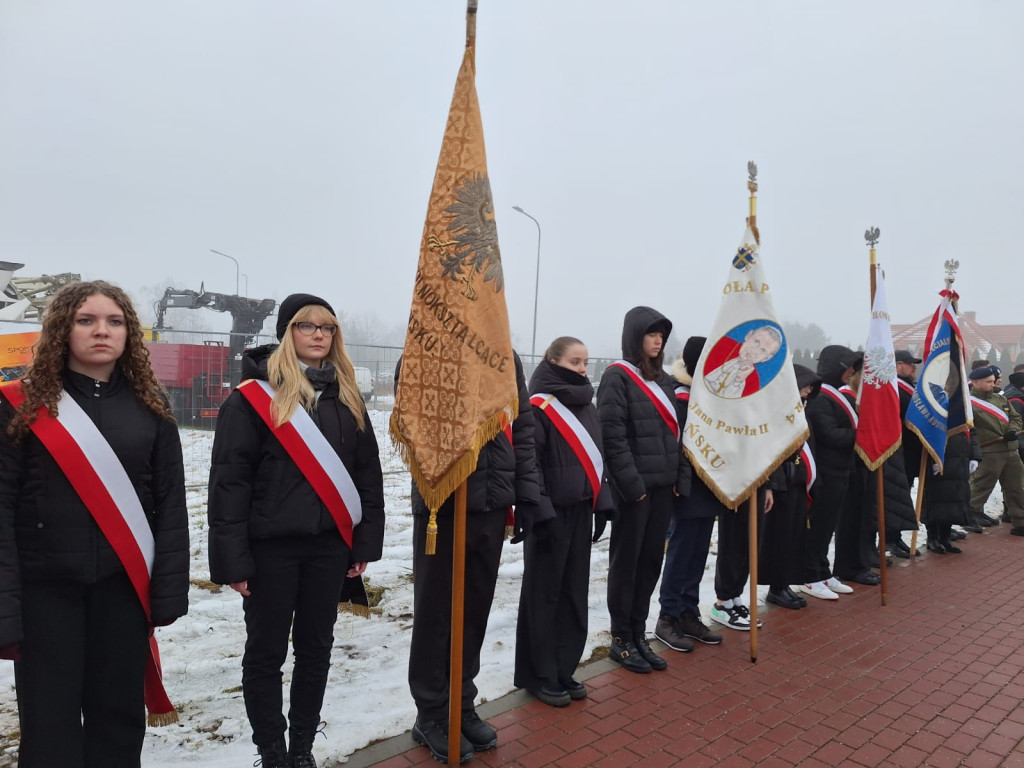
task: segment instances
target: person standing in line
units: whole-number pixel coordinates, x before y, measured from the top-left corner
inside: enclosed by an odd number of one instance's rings
[[[1018,450],[1018,434],[1022,428],[1022,417],[1004,397],[996,391],[999,369],[995,366],[984,366],[972,370],[969,375],[975,427],[983,456],[980,466],[970,479],[971,489],[970,511],[973,519],[979,520],[983,517],[991,521],[984,513],[984,507],[996,483],[1000,483],[1012,526],[1010,534],[1024,537],[1024,471]]]
[[[857,415],[852,404],[839,390],[853,376],[857,353],[842,345],[828,345],[820,351],[816,370],[822,381],[821,394],[808,403],[806,411],[807,420],[815,439],[819,486],[809,513],[809,527],[805,541],[803,593],[822,599],[836,600],[839,593],[849,593],[854,590],[833,577],[828,558],[829,545],[835,532],[853,467],[857,424]]]
[[[26,379],[3,385],[0,418],[7,427],[0,439],[0,658],[14,659],[20,728],[19,765],[23,768],[139,767],[146,726],[147,666],[152,673],[150,637],[154,626],[166,626],[188,612],[189,546],[182,454],[178,431],[165,392],[153,373],[137,313],[123,290],[104,281],[76,282],[61,289],[48,305]],[[110,536],[126,528],[130,536]]]
[[[694,640],[707,645],[721,644],[723,635],[710,629],[701,619],[699,586],[704,573],[716,516],[729,511],[714,495],[698,475],[691,478],[690,496],[678,496],[673,499],[672,523],[667,546],[659,596],[660,613],[654,634],[668,647],[679,652],[691,652],[694,647]],[[707,338],[695,335],[686,341],[681,357],[672,363],[671,374],[676,381],[675,390],[678,416],[681,427],[685,427],[693,375]]]
[[[790,585],[799,583],[803,576],[802,558],[808,511],[816,477],[816,468],[813,451],[814,441],[812,432],[802,448],[787,459],[773,475],[774,507],[764,518],[758,561],[758,584],[768,584],[767,602],[789,609],[797,610],[807,606],[807,601],[792,590]],[[798,389],[804,406],[820,394],[821,379],[810,369],[798,364],[793,364]]]
[[[318,729],[329,668],[338,603],[345,578],[359,578],[369,562],[381,559],[384,527],[383,481],[376,438],[360,394],[335,312],[326,300],[310,294],[291,294],[281,304],[275,329],[280,343],[247,350],[243,357],[243,382],[228,398],[219,411],[213,448],[208,501],[210,574],[213,582],[228,585],[242,596],[247,636],[242,663],[243,698],[263,768],[315,768],[312,745]],[[283,713],[282,670],[291,636],[295,659],[287,720]]]
[[[673,382],[663,369],[664,348],[673,326],[665,316],[650,307],[638,306],[625,313],[622,335],[623,359],[605,368],[598,392],[597,407],[601,423],[606,467],[619,513],[611,528],[608,598],[612,638],[609,657],[630,671],[641,673],[667,669],[667,661],[652,650],[645,634],[652,593],[660,576],[667,530],[675,497],[689,494],[690,466],[682,454],[680,426],[676,409]]]
[[[498,732],[478,715],[474,704],[478,690],[474,682],[481,665],[481,653],[496,584],[509,508],[515,506],[515,528],[528,538],[534,528],[541,527],[555,514],[551,505],[541,493],[534,443],[535,417],[531,407],[521,358],[513,352],[520,411],[508,430],[499,433],[481,448],[475,471],[467,478],[466,548],[461,707],[460,762],[498,746]],[[408,675],[410,690],[418,712],[412,731],[413,740],[429,749],[434,760],[448,761],[449,706],[454,494],[437,512],[436,554],[426,555],[425,548],[429,511],[414,482],[410,491],[414,518],[413,544],[414,612]],[[396,392],[401,385],[401,359],[395,372]]]
[[[587,376],[588,348],[577,338],[565,336],[553,340],[531,377],[530,390],[535,423],[535,446],[542,490],[553,506],[553,517],[532,527],[524,542],[525,561],[516,634],[515,685],[528,690],[545,703],[557,708],[586,697],[586,686],[573,678],[587,641],[591,540],[595,512],[611,518],[615,510],[603,469],[600,425],[593,402],[593,388]]]
[[[906,426],[905,418],[916,387],[915,377],[917,366],[922,360],[914,356],[908,349],[895,350],[897,381],[900,403],[900,418],[902,426],[901,448],[908,488],[912,489],[919,474],[923,448],[917,435]],[[910,558],[910,550],[898,530],[886,530],[886,543],[893,556],[905,559]]]
[[[952,525],[968,525],[971,494],[970,478],[980,465],[982,454],[976,429],[951,435],[947,439],[941,475],[939,465],[929,461],[929,470],[926,474],[920,492],[924,492],[922,518],[926,525],[927,535],[926,546],[928,551],[938,554],[952,553],[959,554],[962,550],[953,543]]]

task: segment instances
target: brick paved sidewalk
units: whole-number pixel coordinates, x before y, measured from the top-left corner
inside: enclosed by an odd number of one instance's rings
[[[1024,766],[1024,538],[1010,536],[1007,524],[963,541],[961,555],[924,553],[915,563],[897,559],[889,571],[889,605],[880,607],[879,588],[853,585],[857,592],[832,602],[809,598],[810,607],[796,612],[771,606],[762,610],[758,663],[750,663],[747,634],[723,629],[723,646],[699,646],[689,655],[666,650],[668,671],[637,676],[605,660],[580,670],[591,695],[585,700],[557,710],[520,691],[481,706],[480,713],[499,730],[499,748],[477,755],[467,766],[576,767],[669,766],[741,768],[919,766],[984,768]],[[439,765],[406,734],[353,754],[346,766],[393,768]]]

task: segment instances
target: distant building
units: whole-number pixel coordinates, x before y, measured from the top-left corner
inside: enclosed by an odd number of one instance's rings
[[[1004,367],[1024,362],[1024,325],[983,325],[978,323],[975,311],[966,311],[960,315],[960,326],[963,337],[968,363],[975,359],[987,359]],[[924,339],[931,319],[931,315],[909,325],[892,325],[893,344],[895,349],[906,348],[918,357],[924,358]]]

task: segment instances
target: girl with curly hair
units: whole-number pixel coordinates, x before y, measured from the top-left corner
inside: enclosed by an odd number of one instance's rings
[[[311,748],[317,732],[328,674],[337,608],[345,579],[360,577],[368,562],[381,559],[384,527],[383,483],[377,443],[333,309],[324,299],[306,294],[292,294],[281,303],[276,330],[280,343],[247,350],[243,357],[243,382],[227,399],[219,412],[213,450],[208,502],[210,571],[213,582],[227,585],[242,595],[247,634],[242,664],[243,698],[263,768],[316,768]],[[291,636],[294,652],[288,718],[283,715],[282,670]]]
[[[169,624],[187,612],[189,550],[182,455],[178,433],[164,393],[151,370],[139,320],[131,301],[121,289],[101,280],[67,285],[53,299],[45,313],[40,336],[24,381],[7,383],[0,392],[0,419],[7,427],[0,436],[0,657],[14,658],[21,731],[19,765],[23,766],[139,766],[146,723],[145,708],[152,627]],[[97,506],[98,494],[83,485],[83,477],[97,478],[115,504],[104,511]],[[60,444],[52,437],[58,418],[71,438]],[[68,458],[78,449],[86,463],[69,472]],[[130,536],[111,535],[113,519]]]

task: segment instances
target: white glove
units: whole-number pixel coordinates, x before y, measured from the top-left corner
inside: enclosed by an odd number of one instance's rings
[[[976,471],[979,465],[978,461],[973,459],[969,461],[969,473],[972,474]]]
[[[935,475],[939,475],[940,471],[940,468],[938,464],[934,463],[933,463],[931,467],[932,474]]]

